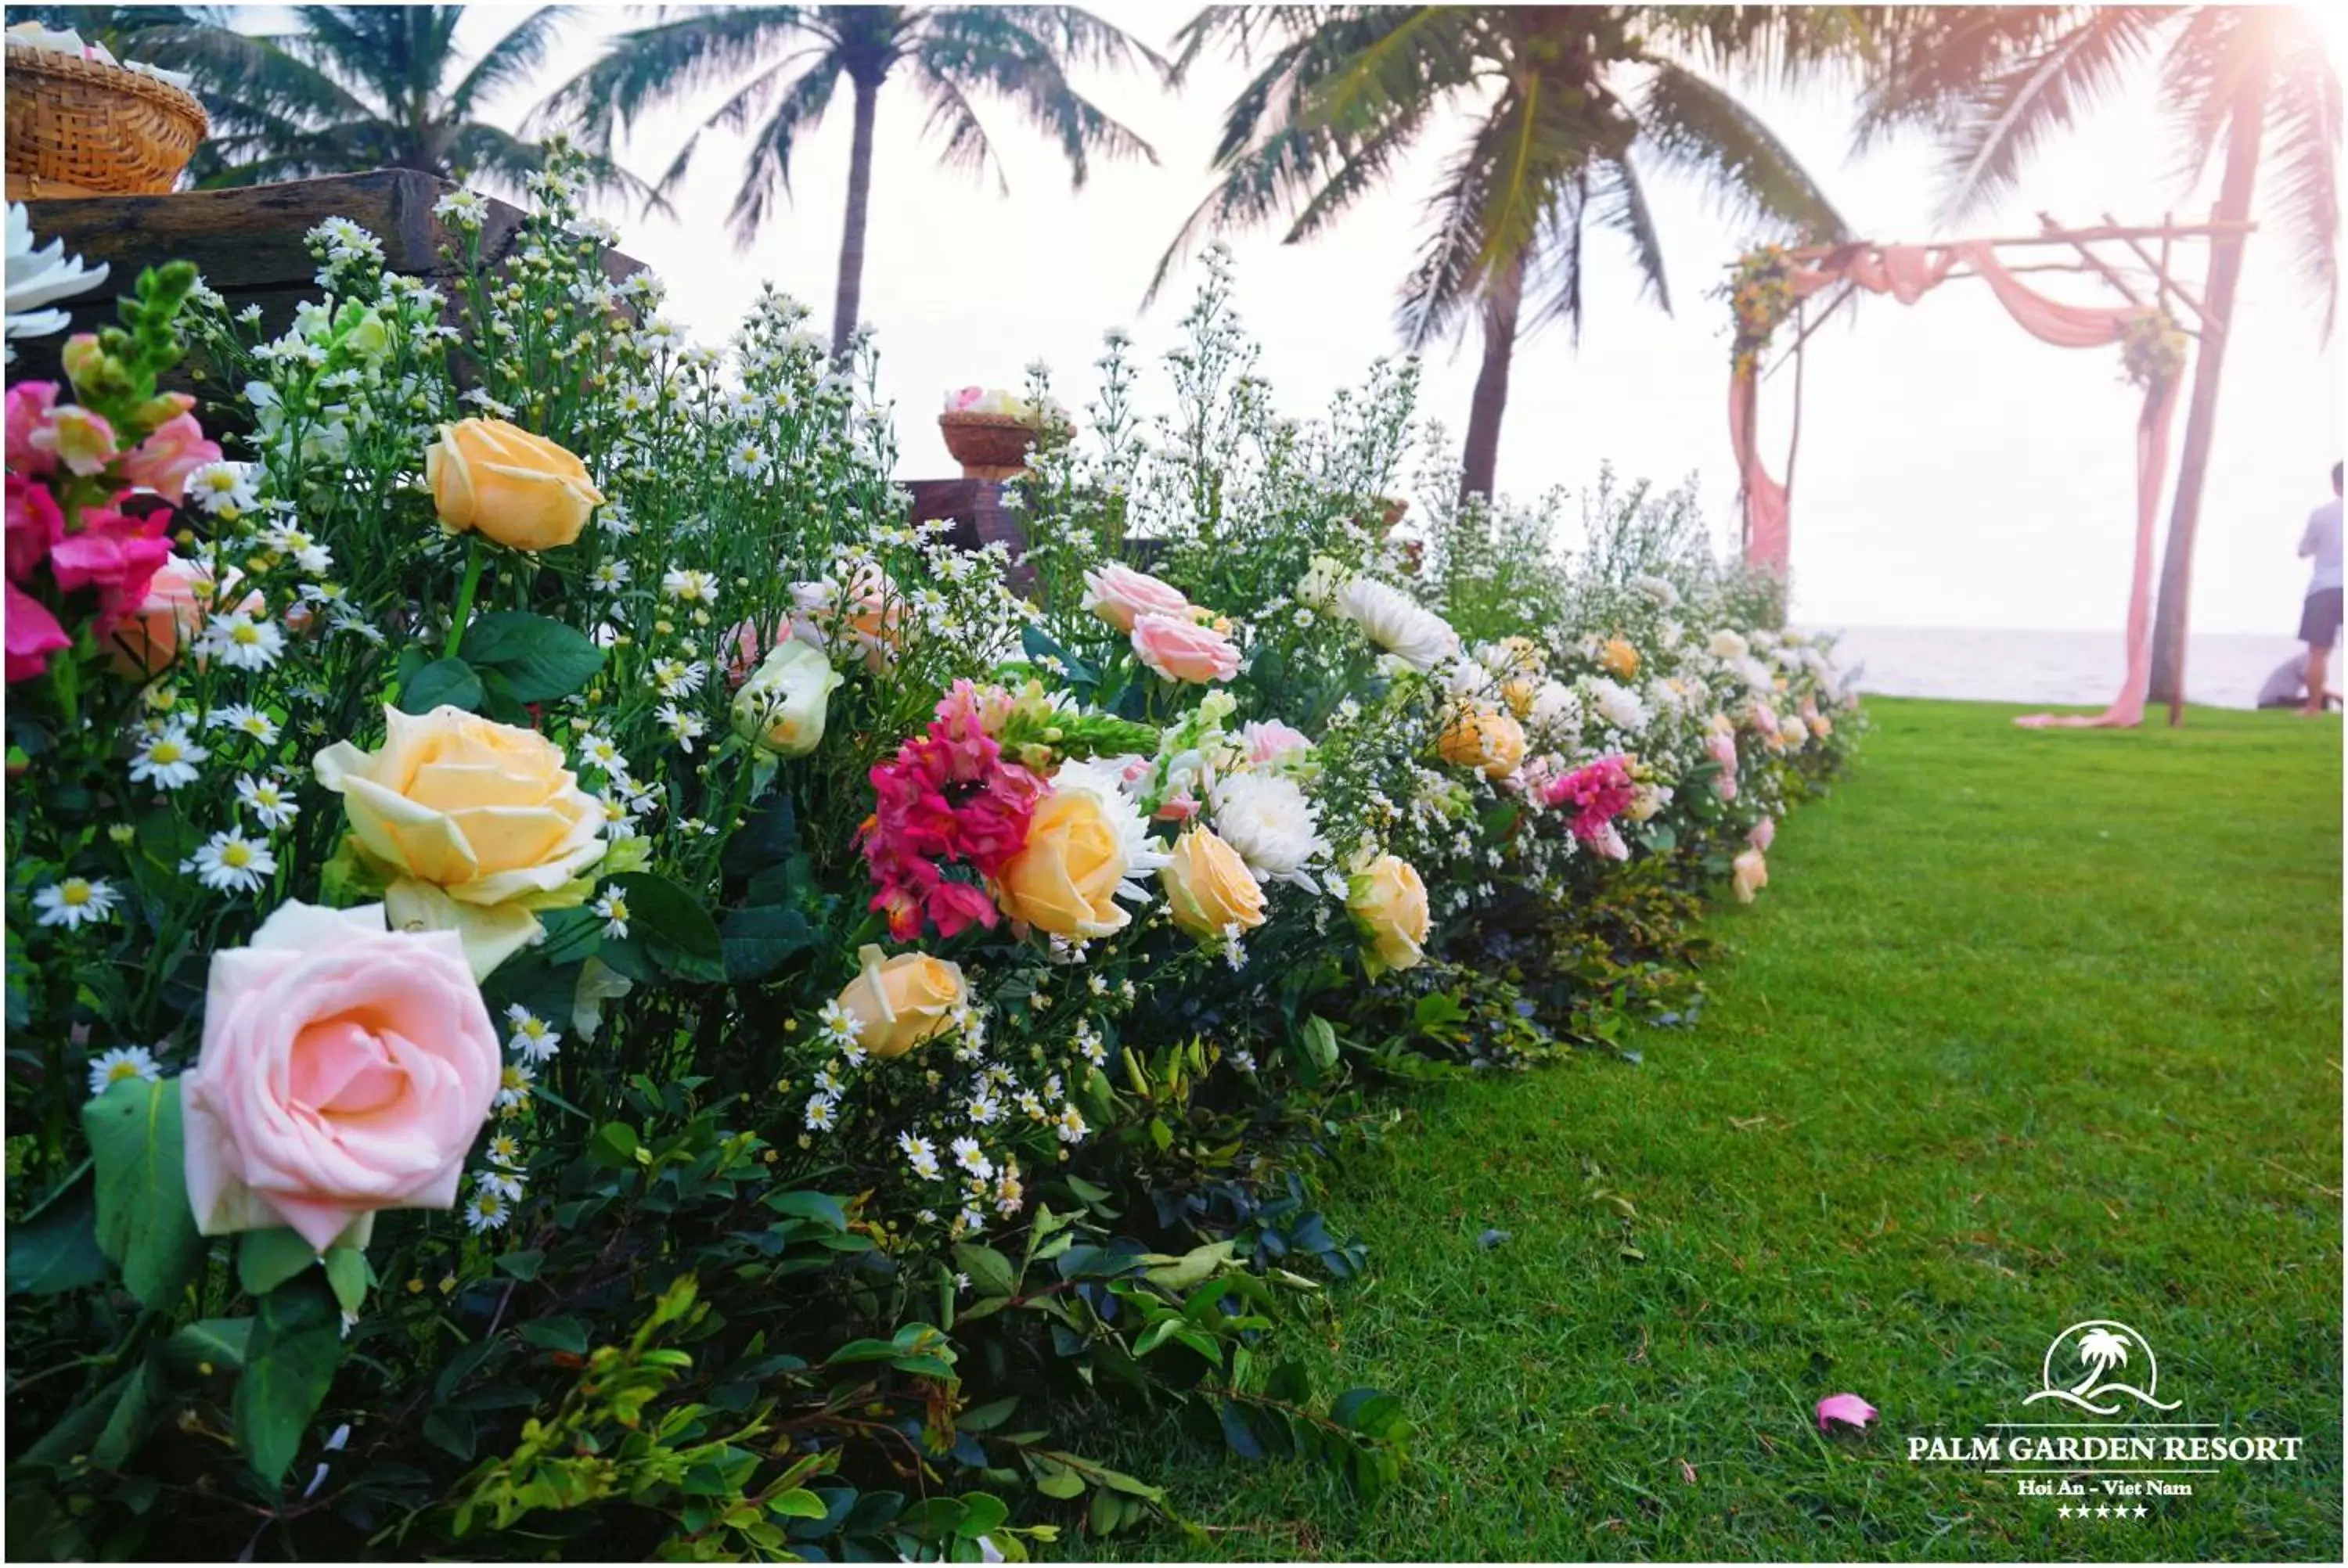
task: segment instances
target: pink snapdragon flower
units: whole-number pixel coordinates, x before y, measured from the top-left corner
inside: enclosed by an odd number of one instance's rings
[[[25,382],[5,390],[5,466],[12,474],[46,475],[56,466],[52,432],[57,387],[51,382]]]
[[[1045,793],[1045,780],[1026,767],[1004,759],[1000,743],[985,731],[990,696],[964,680],[944,695],[925,734],[904,741],[894,758],[870,770],[877,810],[859,832],[860,844],[877,889],[868,907],[886,915],[893,938],[911,941],[928,923],[949,938],[975,923],[991,929],[1000,917],[983,885],[946,876],[947,866],[964,865],[983,878],[993,878],[1024,846],[1035,808]]]
[[[101,473],[117,454],[117,438],[111,425],[102,415],[74,404],[52,408],[46,423],[34,428],[27,439],[35,449],[44,453],[77,476],[88,477]]]
[[[183,411],[161,424],[124,460],[123,472],[131,483],[150,489],[176,506],[182,500],[188,476],[198,467],[221,460],[221,447],[205,437],[193,415]]]
[[[57,540],[49,550],[48,565],[59,587],[68,591],[93,586],[99,593],[95,629],[102,641],[124,617],[139,609],[147,599],[152,578],[170,556],[170,541],[163,536],[170,514],[159,510],[142,517],[107,507],[94,507],[82,509],[79,528]]]
[[[18,472],[9,471],[5,477],[5,570],[10,582],[26,582],[64,535],[64,518],[51,491]]]
[[[5,682],[12,684],[45,674],[49,654],[72,643],[49,609],[10,581],[5,584]]]

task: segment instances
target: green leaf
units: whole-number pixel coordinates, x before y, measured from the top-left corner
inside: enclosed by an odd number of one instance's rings
[[[302,1235],[287,1227],[274,1227],[243,1233],[239,1238],[237,1266],[240,1284],[247,1294],[263,1297],[317,1262],[318,1253]]]
[[[598,1163],[623,1169],[631,1168],[635,1164],[640,1141],[634,1129],[623,1122],[612,1122],[600,1126],[591,1143],[590,1153]]]
[[[482,681],[471,666],[460,658],[445,658],[426,665],[403,685],[398,708],[407,714],[424,714],[444,704],[471,712],[479,709],[484,694]]]
[[[152,1419],[169,1398],[169,1385],[162,1369],[160,1347],[152,1347],[125,1382],[124,1390],[89,1450],[90,1462],[102,1469],[118,1470],[127,1462],[144,1438]]]
[[[1046,1497],[1065,1501],[1081,1497],[1086,1490],[1086,1482],[1082,1474],[1067,1465],[1040,1455],[1030,1455],[1029,1460],[1030,1468],[1035,1477],[1037,1490]]]
[[[796,909],[769,906],[737,909],[727,915],[720,929],[723,962],[727,980],[737,985],[764,979],[794,955],[811,946],[815,938],[805,917]]]
[[[588,1337],[585,1324],[576,1317],[565,1315],[548,1318],[532,1318],[520,1324],[518,1330],[521,1337],[532,1346],[550,1351],[583,1355],[588,1348]]]
[[[785,1491],[768,1501],[768,1509],[775,1513],[788,1518],[818,1519],[825,1518],[829,1512],[828,1506],[814,1491],[802,1488],[794,1488]]]
[[[965,1539],[973,1539],[989,1533],[1004,1523],[1008,1515],[1008,1506],[1000,1499],[988,1493],[971,1492],[962,1494],[963,1514],[955,1528],[955,1533]]]
[[[5,1293],[47,1295],[95,1284],[108,1276],[108,1261],[99,1246],[96,1231],[95,1178],[86,1169],[22,1220],[6,1226]]]
[[[1333,1026],[1317,1013],[1307,1017],[1301,1029],[1301,1036],[1314,1062],[1324,1071],[1336,1065],[1339,1054],[1335,1032]]]
[[[1014,1412],[1021,1396],[1014,1394],[962,1411],[953,1419],[956,1430],[983,1433],[995,1430]]]
[[[679,979],[715,981],[726,979],[720,932],[701,901],[676,883],[650,873],[633,873],[610,879],[620,889],[628,907],[631,936],[643,938],[654,960]]]
[[[83,1105],[83,1119],[96,1166],[96,1239],[100,1250],[122,1268],[124,1287],[145,1306],[162,1307],[183,1290],[201,1258],[203,1245],[186,1192],[180,1080],[153,1081],[134,1078],[118,1081]]]
[[[476,1419],[470,1410],[453,1407],[437,1407],[427,1413],[421,1424],[422,1436],[427,1440],[461,1462],[469,1462],[475,1455],[478,1434]]]
[[[763,1201],[767,1206],[780,1214],[814,1221],[837,1233],[846,1232],[848,1223],[846,1212],[837,1198],[828,1194],[808,1190],[787,1190],[770,1194]]]
[[[799,843],[794,804],[789,795],[770,794],[748,813],[741,827],[729,837],[721,855],[721,866],[729,876],[747,876],[786,861],[798,852]]]
[[[207,1318],[177,1330],[164,1345],[165,1357],[171,1368],[181,1376],[201,1376],[207,1365],[216,1373],[224,1370],[240,1370],[244,1367],[255,1318]]]
[[[372,1280],[372,1274],[363,1251],[355,1247],[338,1245],[329,1249],[324,1259],[325,1276],[341,1310],[345,1316],[356,1317],[365,1299],[366,1292]]]
[[[1086,686],[1098,683],[1099,675],[1090,666],[1039,626],[1032,623],[1022,629],[1022,649],[1031,661],[1043,663],[1048,661],[1056,661],[1062,667],[1066,682],[1072,686]]]
[[[341,1353],[340,1317],[335,1301],[322,1281],[304,1278],[289,1283],[261,1297],[248,1346],[245,1369],[235,1391],[232,1422],[251,1467],[270,1492],[275,1492],[297,1453],[304,1433],[329,1390]]]
[[[541,702],[570,695],[582,689],[602,666],[603,653],[586,635],[559,621],[527,612],[509,611],[475,616],[458,646],[460,656],[473,665],[499,672],[514,700],[526,703]]]
[[[545,1253],[540,1249],[522,1249],[502,1255],[494,1260],[496,1267],[516,1279],[528,1282],[536,1280],[545,1260]]]
[[[982,1296],[1006,1296],[1015,1293],[1016,1271],[1009,1258],[995,1249],[980,1244],[963,1243],[953,1245],[953,1252],[958,1267],[968,1276],[975,1291]]]

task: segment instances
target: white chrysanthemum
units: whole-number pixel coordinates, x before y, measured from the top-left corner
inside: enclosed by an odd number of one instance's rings
[[[67,257],[62,239],[36,248],[26,205],[11,201],[6,216],[5,306],[5,337],[9,340],[52,334],[64,329],[69,319],[67,312],[52,308],[55,302],[89,292],[104,282],[109,271],[107,264],[86,265],[80,257]],[[13,347],[5,349],[5,359],[14,363]]]
[[[1552,679],[1543,681],[1537,689],[1528,714],[1529,723],[1536,732],[1549,737],[1569,741],[1578,737],[1583,723],[1582,704],[1577,693],[1568,685]]]
[[[1343,586],[1334,600],[1334,609],[1360,627],[1372,641],[1423,673],[1457,655],[1461,640],[1449,624],[1392,587],[1365,576],[1355,576]]]
[[[1117,835],[1126,869],[1116,896],[1145,903],[1151,895],[1143,878],[1166,865],[1169,857],[1149,835],[1149,825],[1117,772],[1088,760],[1063,761],[1050,781],[1055,794],[1076,791],[1092,794],[1100,802],[1106,817]]]
[[[1776,678],[1770,667],[1758,659],[1750,656],[1733,661],[1733,666],[1740,680],[1754,691],[1766,692],[1775,689]]]
[[[1633,579],[1633,587],[1661,610],[1669,610],[1679,603],[1680,596],[1675,587],[1669,580],[1652,575],[1643,575]]]
[[[1442,679],[1445,690],[1454,697],[1472,698],[1489,691],[1495,683],[1492,671],[1483,663],[1470,658],[1459,658],[1444,669]]]
[[[1316,809],[1292,777],[1275,773],[1251,773],[1229,776],[1216,786],[1212,794],[1213,828],[1260,879],[1280,880],[1310,889],[1316,885],[1306,868],[1315,859],[1327,859],[1331,849],[1320,834]]]
[[[1626,735],[1635,735],[1644,731],[1649,720],[1647,709],[1636,692],[1612,681],[1601,677],[1591,680],[1591,708],[1603,722]]]
[[[1746,639],[1732,630],[1723,629],[1712,632],[1707,644],[1709,651],[1716,658],[1732,662],[1745,659],[1749,655],[1750,648]]]

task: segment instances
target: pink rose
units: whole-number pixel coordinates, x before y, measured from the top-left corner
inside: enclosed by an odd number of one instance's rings
[[[182,411],[159,426],[126,459],[123,471],[131,483],[151,490],[176,505],[182,500],[187,476],[196,468],[221,458],[221,447],[206,438],[193,415]]]
[[[1200,802],[1186,788],[1168,797],[1155,814],[1157,820],[1186,824],[1197,816],[1200,809]]]
[[[5,395],[5,466],[11,472],[44,476],[55,467],[54,447],[36,444],[36,437],[49,435],[57,390],[55,383],[28,381],[8,388]]]
[[[1748,843],[1752,848],[1765,853],[1773,845],[1776,828],[1775,816],[1764,815],[1748,833]]]
[[[729,686],[738,688],[748,681],[768,651],[791,634],[791,625],[788,620],[778,622],[771,636],[762,638],[758,629],[752,621],[747,620],[731,628],[721,641],[725,671]]]
[[[1707,732],[1704,741],[1705,752],[1720,769],[1711,781],[1715,793],[1722,801],[1734,801],[1737,795],[1737,754],[1733,733],[1718,730]]]
[[[355,1225],[360,1245],[378,1209],[452,1207],[466,1155],[489,1112],[501,1073],[500,1044],[456,932],[389,932],[381,904],[335,911],[290,901],[271,914],[246,948],[218,952],[211,958],[201,1059],[183,1079],[187,1188],[201,1232],[212,1235],[286,1225],[322,1252]]]
[[[1270,763],[1291,753],[1312,748],[1312,742],[1303,733],[1277,720],[1245,723],[1241,728],[1240,739],[1251,763],[1259,764]]]
[[[11,684],[45,674],[50,652],[71,646],[71,641],[48,608],[10,581],[5,584],[5,682]]]
[[[77,476],[88,477],[102,472],[116,455],[116,436],[105,417],[78,405],[70,405],[54,408],[45,425],[37,425],[29,433],[28,443],[37,451],[46,454]]]
[[[975,385],[969,385],[949,395],[947,401],[948,412],[967,412],[977,406],[985,395],[984,388]]]
[[[1748,904],[1754,902],[1757,892],[1767,885],[1768,877],[1763,850],[1749,847],[1736,856],[1732,864],[1733,892],[1739,902]]]
[[[1154,614],[1186,620],[1191,607],[1186,597],[1169,584],[1148,574],[1115,564],[1087,570],[1082,608],[1122,631],[1131,632],[1138,616]]]
[[[1211,627],[1162,614],[1145,613],[1136,617],[1131,629],[1131,645],[1141,662],[1156,673],[1171,681],[1202,683],[1228,680],[1238,672],[1241,661],[1239,651],[1226,635]]]
[[[210,572],[202,563],[172,554],[155,570],[143,602],[115,629],[113,656],[116,671],[129,677],[157,674],[172,662],[183,642],[203,628],[211,601],[233,591],[242,574],[231,567],[216,595]],[[287,630],[299,632],[314,623],[314,617],[305,605],[291,606],[283,620]],[[266,611],[264,597],[257,591],[247,592],[233,609],[256,617]]]
[[[5,476],[5,569],[9,581],[25,582],[63,535],[64,518],[50,490],[13,470]]]

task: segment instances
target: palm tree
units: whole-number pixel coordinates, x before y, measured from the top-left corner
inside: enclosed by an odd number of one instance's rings
[[[1941,134],[1948,149],[1947,215],[1955,218],[2013,186],[2033,149],[2128,81],[2131,69],[2157,54],[2166,108],[2181,135],[2180,184],[2197,188],[2214,157],[2222,164],[2214,221],[2240,225],[2250,220],[2261,159],[2277,163],[2281,178],[2270,203],[2332,330],[2337,303],[2342,88],[2312,15],[2287,6],[1899,7],[1881,27],[1885,45],[1862,108],[1860,140],[1905,126],[1922,126]],[[2207,323],[2198,357],[2163,567],[2154,638],[2152,698],[2158,702],[2180,697],[2192,556],[2225,353],[2242,264],[2244,232],[2239,228],[2214,236],[2202,302]]]
[[[1642,178],[1647,164],[1693,174],[1744,216],[1824,239],[1843,237],[1846,228],[1825,194],[1768,128],[1695,64],[1765,52],[1789,70],[1849,38],[1837,20],[1749,7],[1336,6],[1209,7],[1182,28],[1178,72],[1219,42],[1264,63],[1230,106],[1214,164],[1221,177],[1161,260],[1152,292],[1188,246],[1207,231],[1282,220],[1289,243],[1314,236],[1389,177],[1399,161],[1437,128],[1463,127],[1438,186],[1426,201],[1431,232],[1399,295],[1398,327],[1414,349],[1479,319],[1484,341],[1464,447],[1462,494],[1490,495],[1513,355],[1519,333],[1561,319],[1578,334],[1583,313],[1584,240],[1591,225],[1612,231],[1625,243],[1647,296],[1671,309],[1661,244]]]
[[[292,8],[298,29],[269,36],[243,31],[232,7],[52,5],[11,9],[104,41],[118,55],[190,73],[213,123],[191,170],[200,186],[237,185],[380,168],[411,169],[444,177],[466,172],[513,187],[543,162],[543,148],[477,118],[486,101],[534,71],[569,14],[565,6],[532,10],[462,71],[454,37],[464,6],[313,5]],[[641,190],[626,175],[602,160],[590,166],[590,178],[598,184]]]
[[[541,115],[576,120],[587,145],[608,152],[614,134],[644,111],[726,83],[733,90],[682,149],[659,183],[667,191],[685,177],[705,130],[757,128],[728,223],[745,247],[789,190],[790,162],[802,137],[819,125],[843,80],[853,96],[853,134],[834,318],[834,353],[846,352],[858,323],[879,96],[891,77],[909,81],[928,105],[927,128],[942,138],[942,161],[979,175],[1000,167],[972,98],[990,94],[1008,99],[1032,126],[1056,138],[1081,189],[1092,155],[1156,157],[1145,141],[1076,90],[1066,75],[1071,65],[1122,66],[1138,59],[1164,71],[1165,61],[1121,30],[1075,6],[705,6],[622,34],[611,41],[601,57],[552,97]]]
[[[2128,1358],[2127,1343],[2110,1329],[2096,1327],[2083,1335],[2076,1348],[2080,1361],[2089,1368],[2085,1377],[2068,1390],[2074,1395],[2084,1398],[2114,1365],[2125,1365]]]

